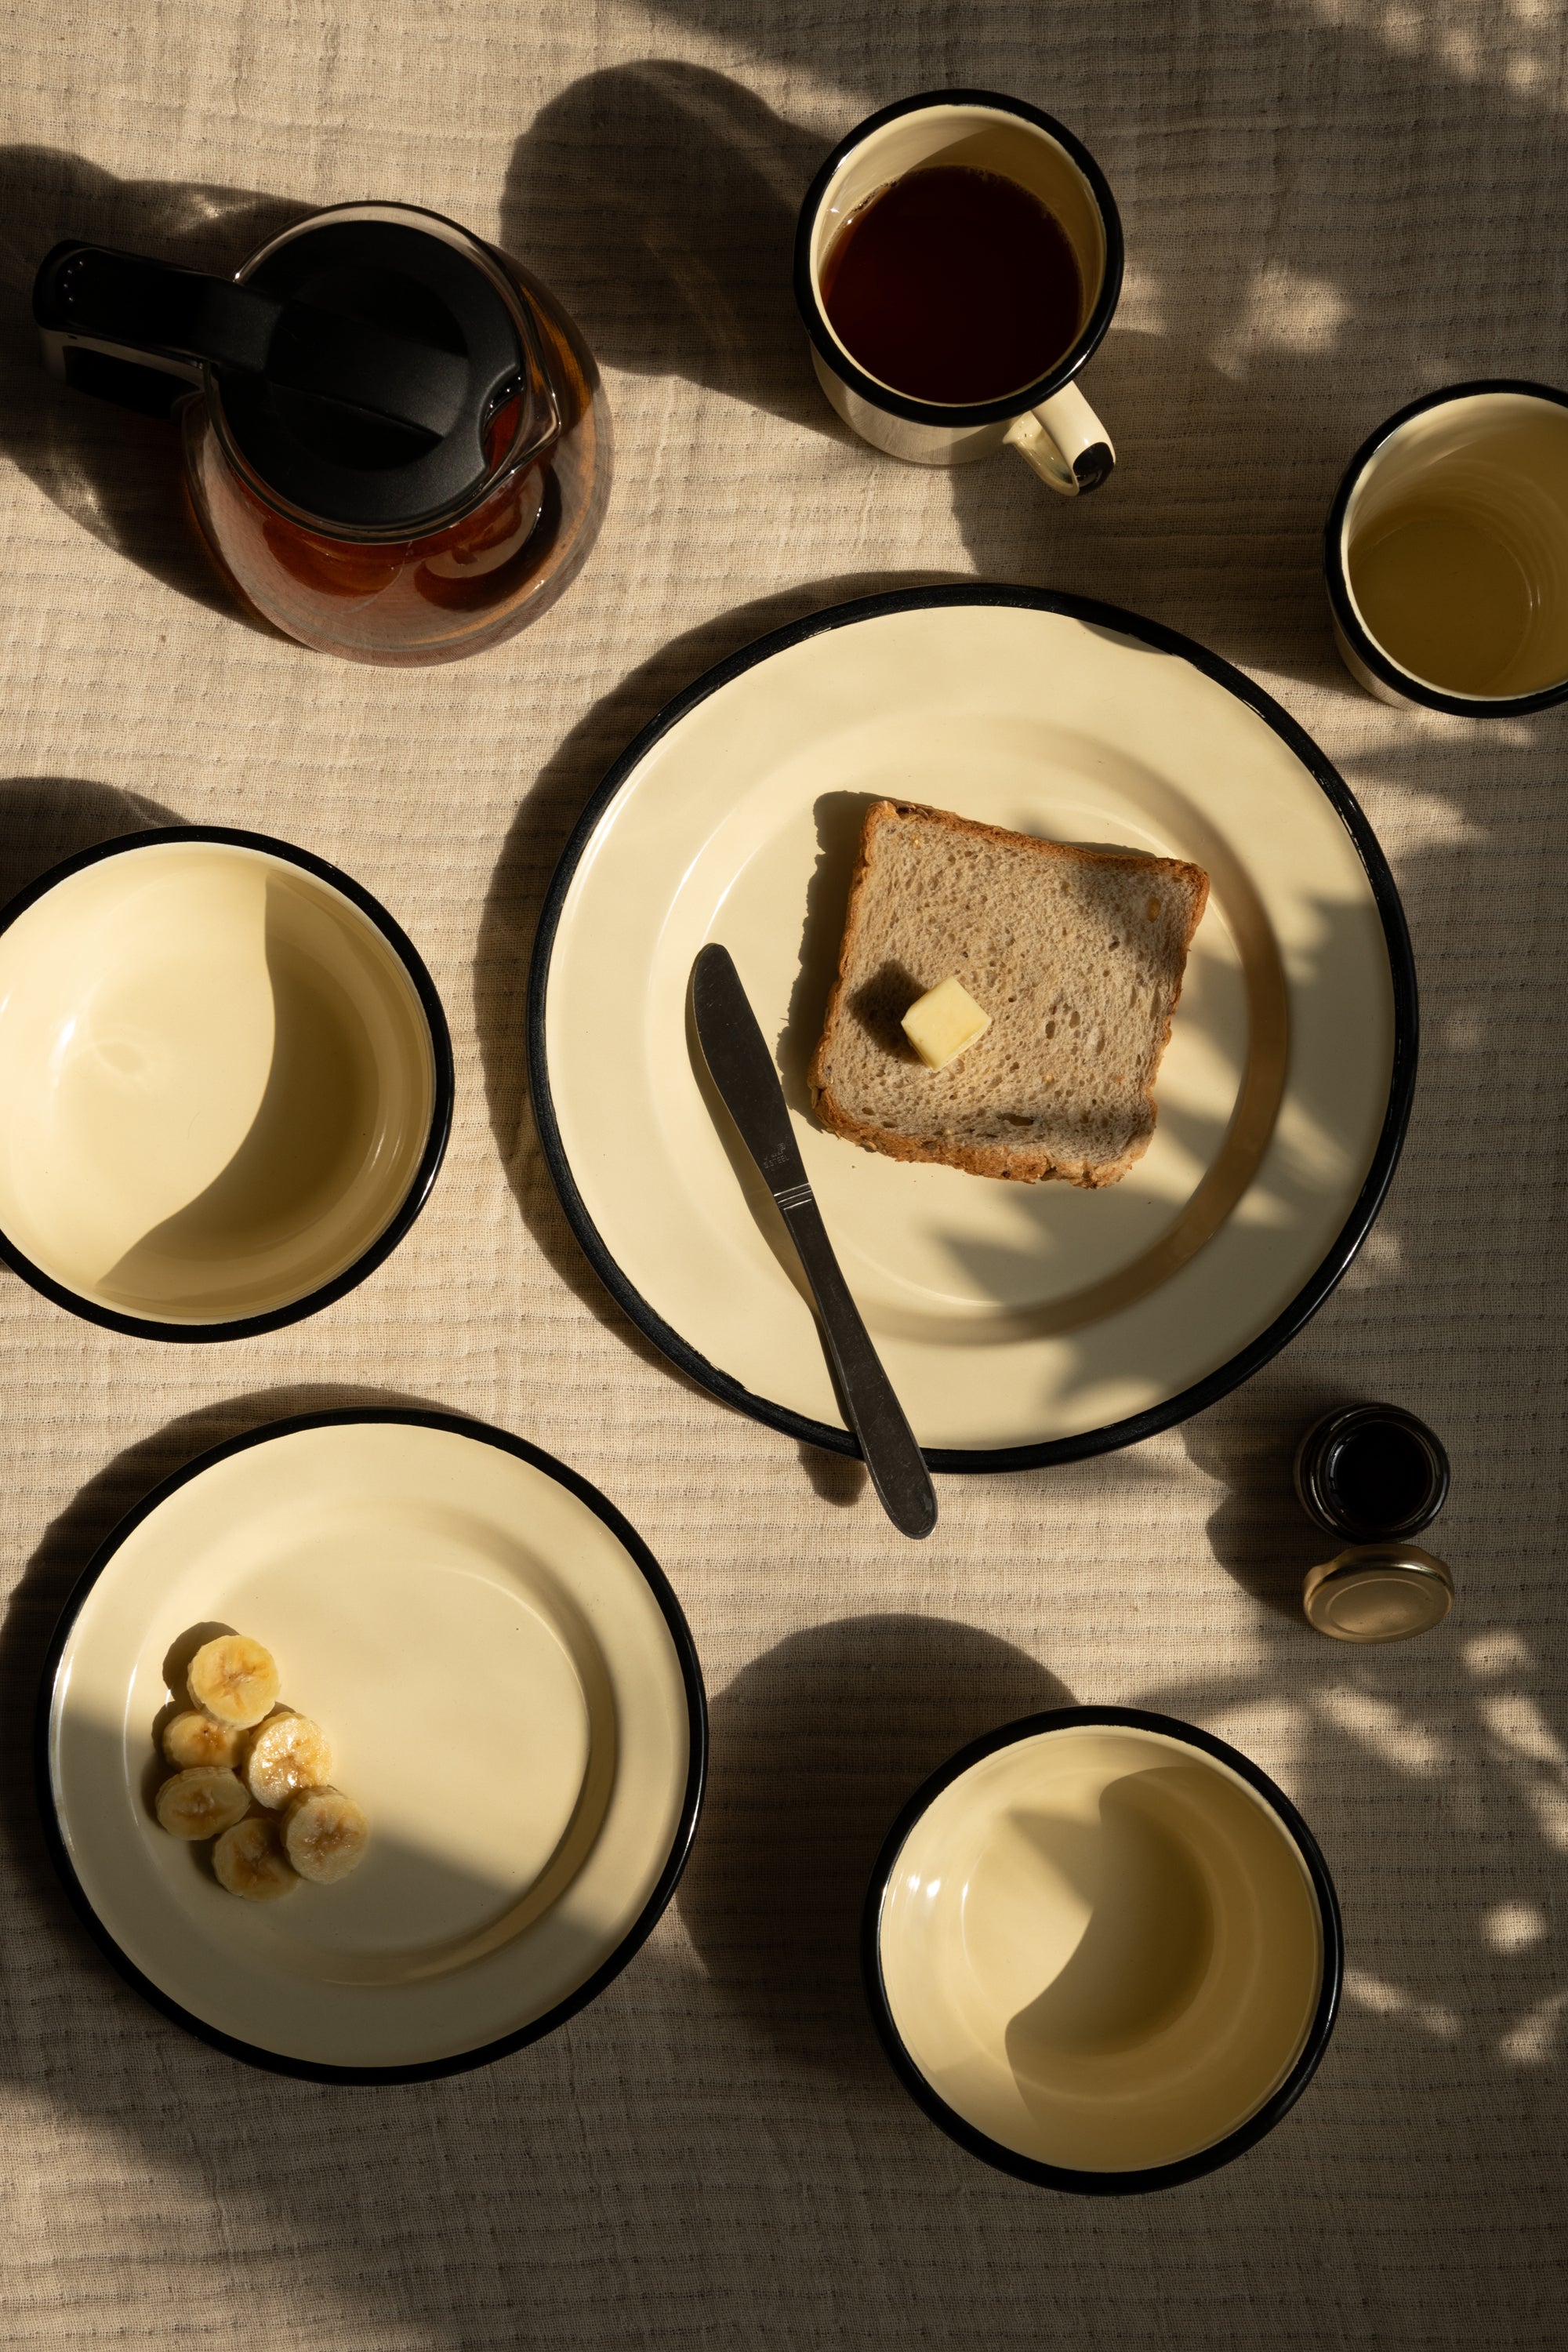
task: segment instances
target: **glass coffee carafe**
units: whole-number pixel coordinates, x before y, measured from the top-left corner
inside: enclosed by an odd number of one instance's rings
[[[610,421],[593,358],[563,310],[521,266],[438,215],[412,206],[364,203],[318,213],[268,242],[228,279],[76,241],[55,247],[37,274],[34,310],[50,366],[80,389],[180,422],[190,506],[213,559],[241,604],[310,647],[368,662],[405,665],[449,660],[500,641],[549,607],[578,572],[596,534],[610,485]]]

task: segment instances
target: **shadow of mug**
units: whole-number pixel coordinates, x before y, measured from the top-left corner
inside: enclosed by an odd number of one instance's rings
[[[640,374],[673,374],[833,439],[850,439],[816,391],[791,288],[791,261],[797,208],[831,139],[782,117],[726,76],[690,64],[658,60],[590,73],[548,101],[515,144],[501,201],[500,243],[539,271],[574,313],[601,363]]]

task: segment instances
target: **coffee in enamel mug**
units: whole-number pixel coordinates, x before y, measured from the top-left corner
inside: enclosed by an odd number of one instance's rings
[[[861,122],[826,161],[803,205],[795,248],[795,287],[823,392],[840,416],[871,445],[910,462],[942,467],[971,462],[1009,445],[1057,491],[1073,497],[1100,485],[1115,464],[1110,437],[1076,382],[1109,326],[1121,289],[1123,244],[1116,205],[1098,164],[1068,130],[1028,103],[984,91],[947,90],[902,100]]]
[[[908,395],[933,403],[958,404],[995,400],[1044,375],[1075,340],[1083,310],[1081,278],[1070,241],[1049,209],[1027,189],[997,172],[939,163],[909,173],[869,200],[839,228],[822,268],[822,291],[829,324],[868,372]]]
[[[1356,681],[1383,701],[1460,715],[1494,716],[1539,710],[1568,698],[1568,394],[1531,383],[1504,379],[1448,387],[1410,405],[1380,426],[1352,459],[1331,511],[1325,539],[1325,571],[1340,652]]]

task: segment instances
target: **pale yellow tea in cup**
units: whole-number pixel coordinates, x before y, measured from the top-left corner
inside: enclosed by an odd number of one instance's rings
[[[1344,576],[1355,616],[1378,652],[1413,682],[1441,695],[1492,703],[1547,693],[1568,678],[1568,409],[1544,398],[1499,388],[1459,396],[1407,419],[1369,460],[1346,509],[1342,544]]]

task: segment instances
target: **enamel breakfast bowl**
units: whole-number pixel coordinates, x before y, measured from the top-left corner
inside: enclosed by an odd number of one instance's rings
[[[423,1206],[445,1150],[454,1094],[450,1042],[439,1001],[416,949],[384,908],[347,876],[305,852],[258,835],[219,828],[174,827],[100,844],[47,874],[0,914],[0,1255],[55,1303],[121,1332],[188,1342],[241,1337],[287,1324],[340,1297],[389,1255]]]
[[[1032,1716],[982,1738],[952,1759],[913,1798],[885,1843],[867,1901],[862,1957],[872,2016],[896,2073],[925,2113],[969,2152],[1024,2179],[1078,2192],[1119,2193],[1173,2185],[1211,2170],[1251,2147],[1295,2102],[1321,2060],[1337,2011],[1343,1947],[1333,1886],[1312,1837],[1282,1792],[1247,1759],[1199,1729],[1162,1716],[1121,1708],[1075,1708]]]

